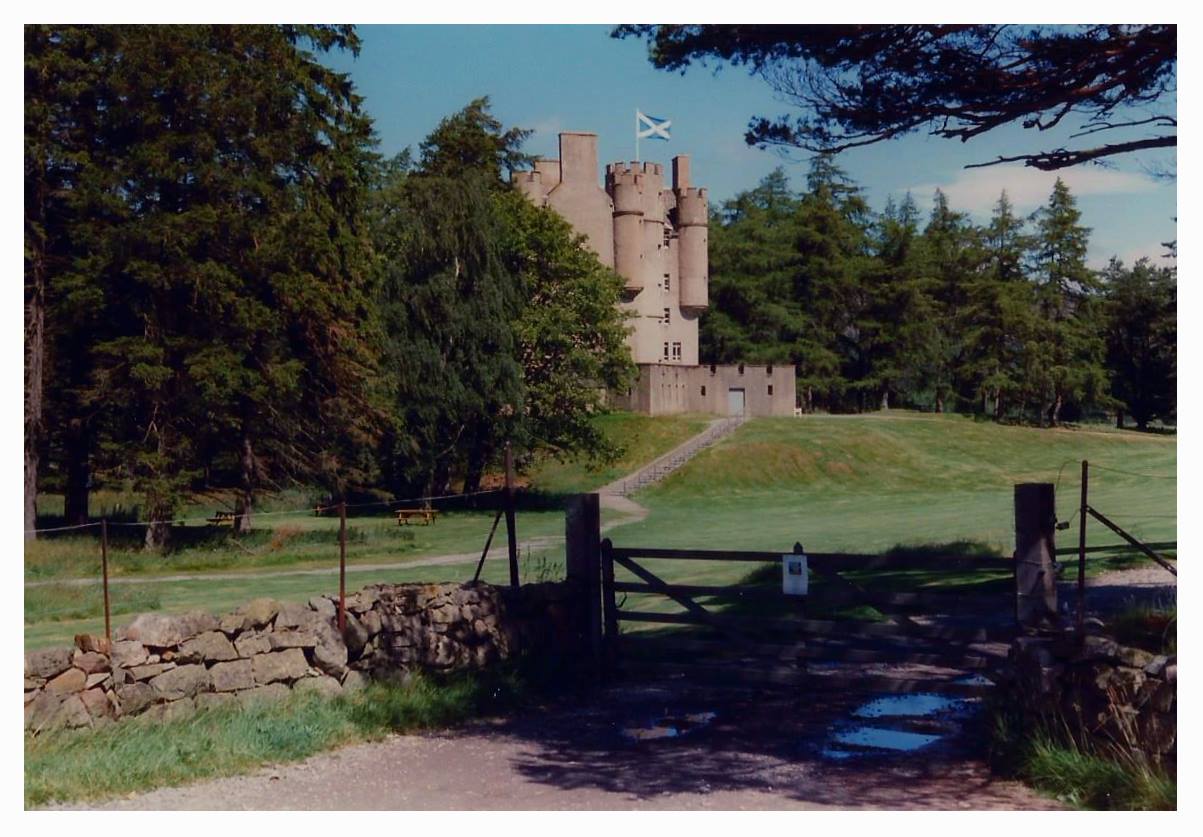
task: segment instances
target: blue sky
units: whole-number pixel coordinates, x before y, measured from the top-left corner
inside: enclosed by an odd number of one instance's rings
[[[691,154],[693,181],[710,188],[712,201],[720,201],[754,185],[775,166],[784,165],[796,186],[802,184],[807,163],[800,153],[790,159],[746,146],[743,135],[749,116],[790,113],[789,105],[777,101],[766,83],[737,68],[693,68],[685,76],[652,69],[642,41],[610,39],[608,26],[585,25],[431,26],[360,26],[363,48],[358,58],[339,54],[324,60],[350,74],[375,121],[384,154],[414,147],[446,116],[480,95],[491,96],[494,114],[506,125],[535,129],[525,149],[540,156],[556,156],[556,133],[566,129],[598,132],[601,163],[634,158],[634,109],[673,120],[671,142],[642,142],[642,158],[665,162],[675,153]],[[1018,128],[1000,129],[966,143],[917,135],[844,153],[839,162],[863,188],[875,209],[910,190],[925,212],[937,185],[945,189],[953,206],[984,220],[1003,187],[1021,212],[1028,213],[1047,198],[1056,175],[1012,165],[969,170],[962,166],[1005,154],[1046,149],[1062,144],[1076,124],[1041,135]],[[1060,173],[1078,199],[1084,223],[1092,229],[1090,261],[1099,267],[1115,253],[1130,262],[1141,255],[1160,256],[1161,242],[1176,238],[1176,184],[1148,178],[1143,167],[1167,161],[1163,155],[1124,159],[1113,168],[1076,167]]]

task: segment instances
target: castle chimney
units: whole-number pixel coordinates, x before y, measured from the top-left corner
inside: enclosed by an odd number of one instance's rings
[[[683,190],[688,188],[690,184],[690,159],[688,155],[677,155],[672,160],[672,187],[674,191]]]
[[[559,138],[560,146],[561,178],[563,183],[587,183],[596,188],[598,181],[598,166],[597,135],[593,133],[560,133]]]

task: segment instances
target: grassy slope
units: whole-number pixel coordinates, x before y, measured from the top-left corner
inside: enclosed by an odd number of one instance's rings
[[[649,520],[616,530],[615,542],[720,548],[787,549],[797,540],[814,551],[878,550],[901,544],[974,540],[988,542],[1007,554],[1012,550],[1012,487],[1016,482],[1058,482],[1058,517],[1067,521],[1078,507],[1079,460],[1085,458],[1100,466],[1155,475],[1176,474],[1175,438],[1101,429],[1053,430],[999,426],[959,417],[893,412],[861,416],[824,416],[755,420],[692,460],[679,471],[636,497],[653,512]],[[1090,502],[1139,537],[1155,540],[1175,539],[1175,480],[1149,480],[1094,469],[1091,476]],[[1091,543],[1112,543],[1116,537],[1092,523]],[[1076,542],[1069,532],[1061,535],[1062,543]]]
[[[811,551],[879,552],[896,546],[969,542],[974,549],[1008,556],[1013,548],[1012,484],[1028,480],[1058,483],[1058,518],[1068,521],[1078,508],[1081,458],[1103,466],[1148,474],[1173,475],[1176,471],[1176,446],[1174,438],[1099,429],[1074,430],[1004,427],[960,417],[894,411],[862,416],[821,416],[755,420],[686,464],[681,470],[635,497],[652,512],[646,520],[611,530],[615,545],[788,551],[797,540]],[[1091,474],[1090,502],[1141,538],[1175,541],[1175,480],[1148,480],[1097,470]],[[714,562],[648,562],[648,567],[673,583],[731,584],[744,575],[748,566]],[[678,609],[661,598],[629,597],[628,608]],[[1090,544],[1114,544],[1119,539],[1093,521],[1088,530]],[[1063,546],[1077,544],[1077,520],[1070,531],[1058,534]]]
[[[551,493],[571,493],[591,491],[630,473],[672,449],[703,430],[713,416],[689,415],[653,417],[623,412],[617,412],[599,416],[596,423],[609,439],[622,445],[622,452],[617,460],[602,467],[594,467],[582,462],[561,462],[550,457],[538,463],[528,474],[532,488]]]

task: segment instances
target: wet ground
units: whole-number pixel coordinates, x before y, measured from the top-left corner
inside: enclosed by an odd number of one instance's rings
[[[627,684],[512,718],[478,723],[458,731],[438,735],[396,736],[381,743],[357,746],[242,777],[207,782],[111,801],[102,807],[150,809],[732,809],[1045,809],[1057,806],[1017,783],[993,780],[981,759],[981,713],[975,700],[945,700],[936,695],[895,696],[798,694],[692,688],[680,682]]]

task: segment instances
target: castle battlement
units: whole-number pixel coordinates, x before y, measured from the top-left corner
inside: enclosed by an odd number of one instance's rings
[[[680,154],[672,160],[671,185],[665,184],[665,164],[647,161],[621,161],[605,164],[602,185],[598,185],[597,136],[589,133],[567,132],[560,134],[560,160],[536,160],[534,172],[514,173],[513,182],[532,202],[555,209],[588,239],[589,246],[624,278],[626,298],[623,304],[632,314],[629,342],[636,363],[696,365],[698,361],[698,316],[708,306],[707,211],[706,189],[689,185],[689,157]]]

